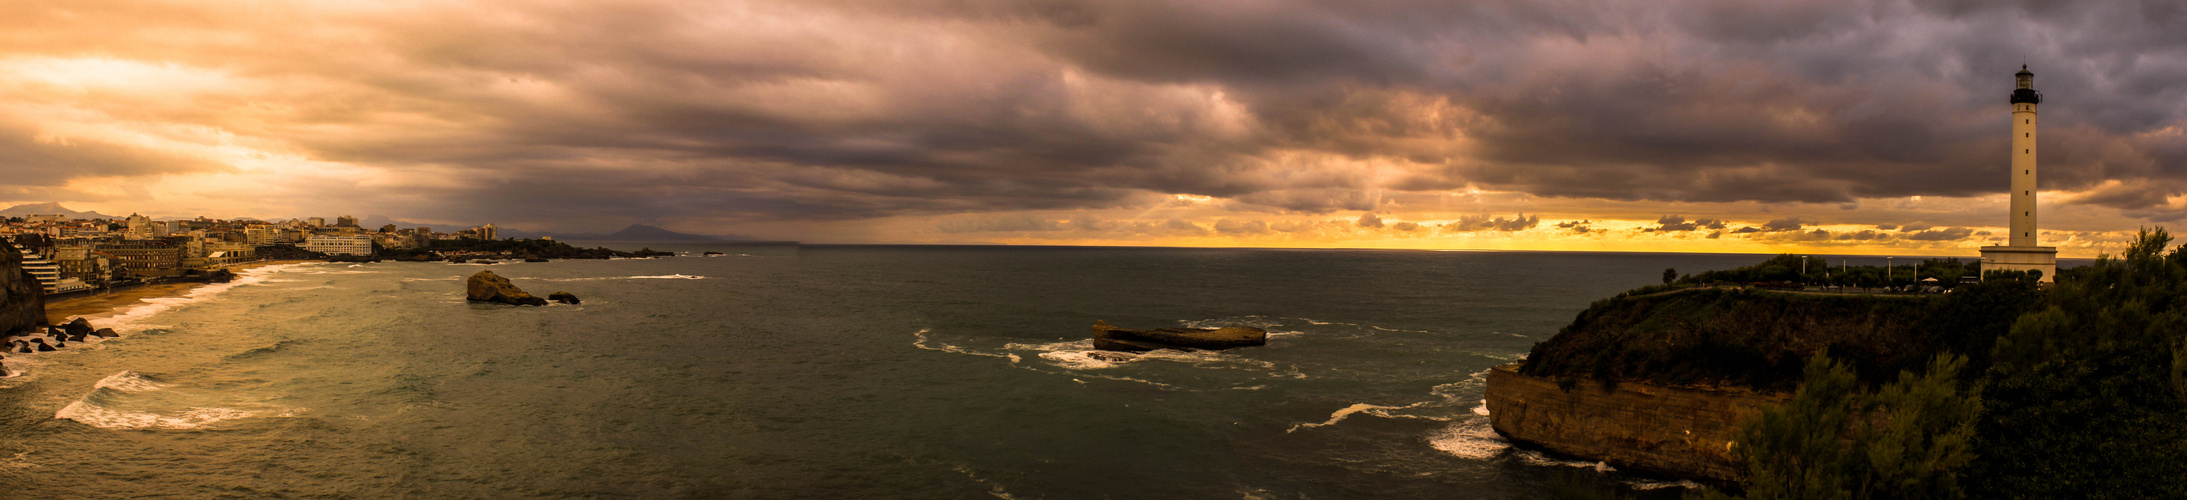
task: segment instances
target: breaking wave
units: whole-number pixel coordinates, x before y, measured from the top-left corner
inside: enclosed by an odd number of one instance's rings
[[[57,411],[54,418],[74,421],[99,428],[123,430],[152,429],[195,429],[221,422],[263,416],[292,416],[300,410],[245,402],[224,403],[219,405],[201,404],[217,398],[218,394],[186,389],[177,391],[175,385],[152,376],[131,371],[124,371],[104,378],[97,382],[90,393]]]

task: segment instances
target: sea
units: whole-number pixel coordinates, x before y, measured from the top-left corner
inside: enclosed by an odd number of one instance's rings
[[[1485,370],[1514,362],[1596,300],[1659,281],[1666,267],[1691,272],[1752,264],[1762,255],[1547,252],[680,244],[645,244],[679,257],[527,263],[309,263],[257,267],[241,278],[91,319],[124,335],[44,353],[4,353],[10,376],[0,380],[0,498],[1236,498],[1240,499],[1676,497],[1693,485],[1514,447],[1490,430],[1482,397]],[[1128,328],[1250,326],[1271,332],[1267,346],[1214,351],[1095,356],[1088,337],[1096,320]],[[582,304],[523,307],[466,302],[465,277],[489,269],[535,295],[567,290]]]

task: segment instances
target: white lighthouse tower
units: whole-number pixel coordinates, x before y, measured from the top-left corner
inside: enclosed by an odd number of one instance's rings
[[[2012,105],[2011,200],[2009,245],[1982,247],[1982,271],[2038,271],[2042,282],[2053,282],[2056,271],[2055,259],[2056,247],[2038,246],[2036,183],[2036,129],[2037,107],[2043,96],[2032,87],[2033,74],[2024,66],[2016,75],[2017,87],[2009,99]]]

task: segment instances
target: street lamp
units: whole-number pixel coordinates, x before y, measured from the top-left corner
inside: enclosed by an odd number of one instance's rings
[[[1892,261],[1892,257],[1888,256],[1886,257],[1887,263],[1884,279],[1886,287],[1891,286],[1894,278],[1893,274]]]

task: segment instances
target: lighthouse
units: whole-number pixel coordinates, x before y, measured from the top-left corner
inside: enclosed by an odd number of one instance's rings
[[[1982,247],[1982,271],[1986,274],[1993,271],[2034,271],[2040,273],[2040,282],[2054,282],[2056,248],[2040,246],[2038,241],[2036,183],[2037,168],[2036,149],[2037,108],[2043,96],[2033,88],[2033,74],[2024,66],[2015,76],[2016,88],[2009,99],[2011,106],[2010,203],[2008,245]]]

